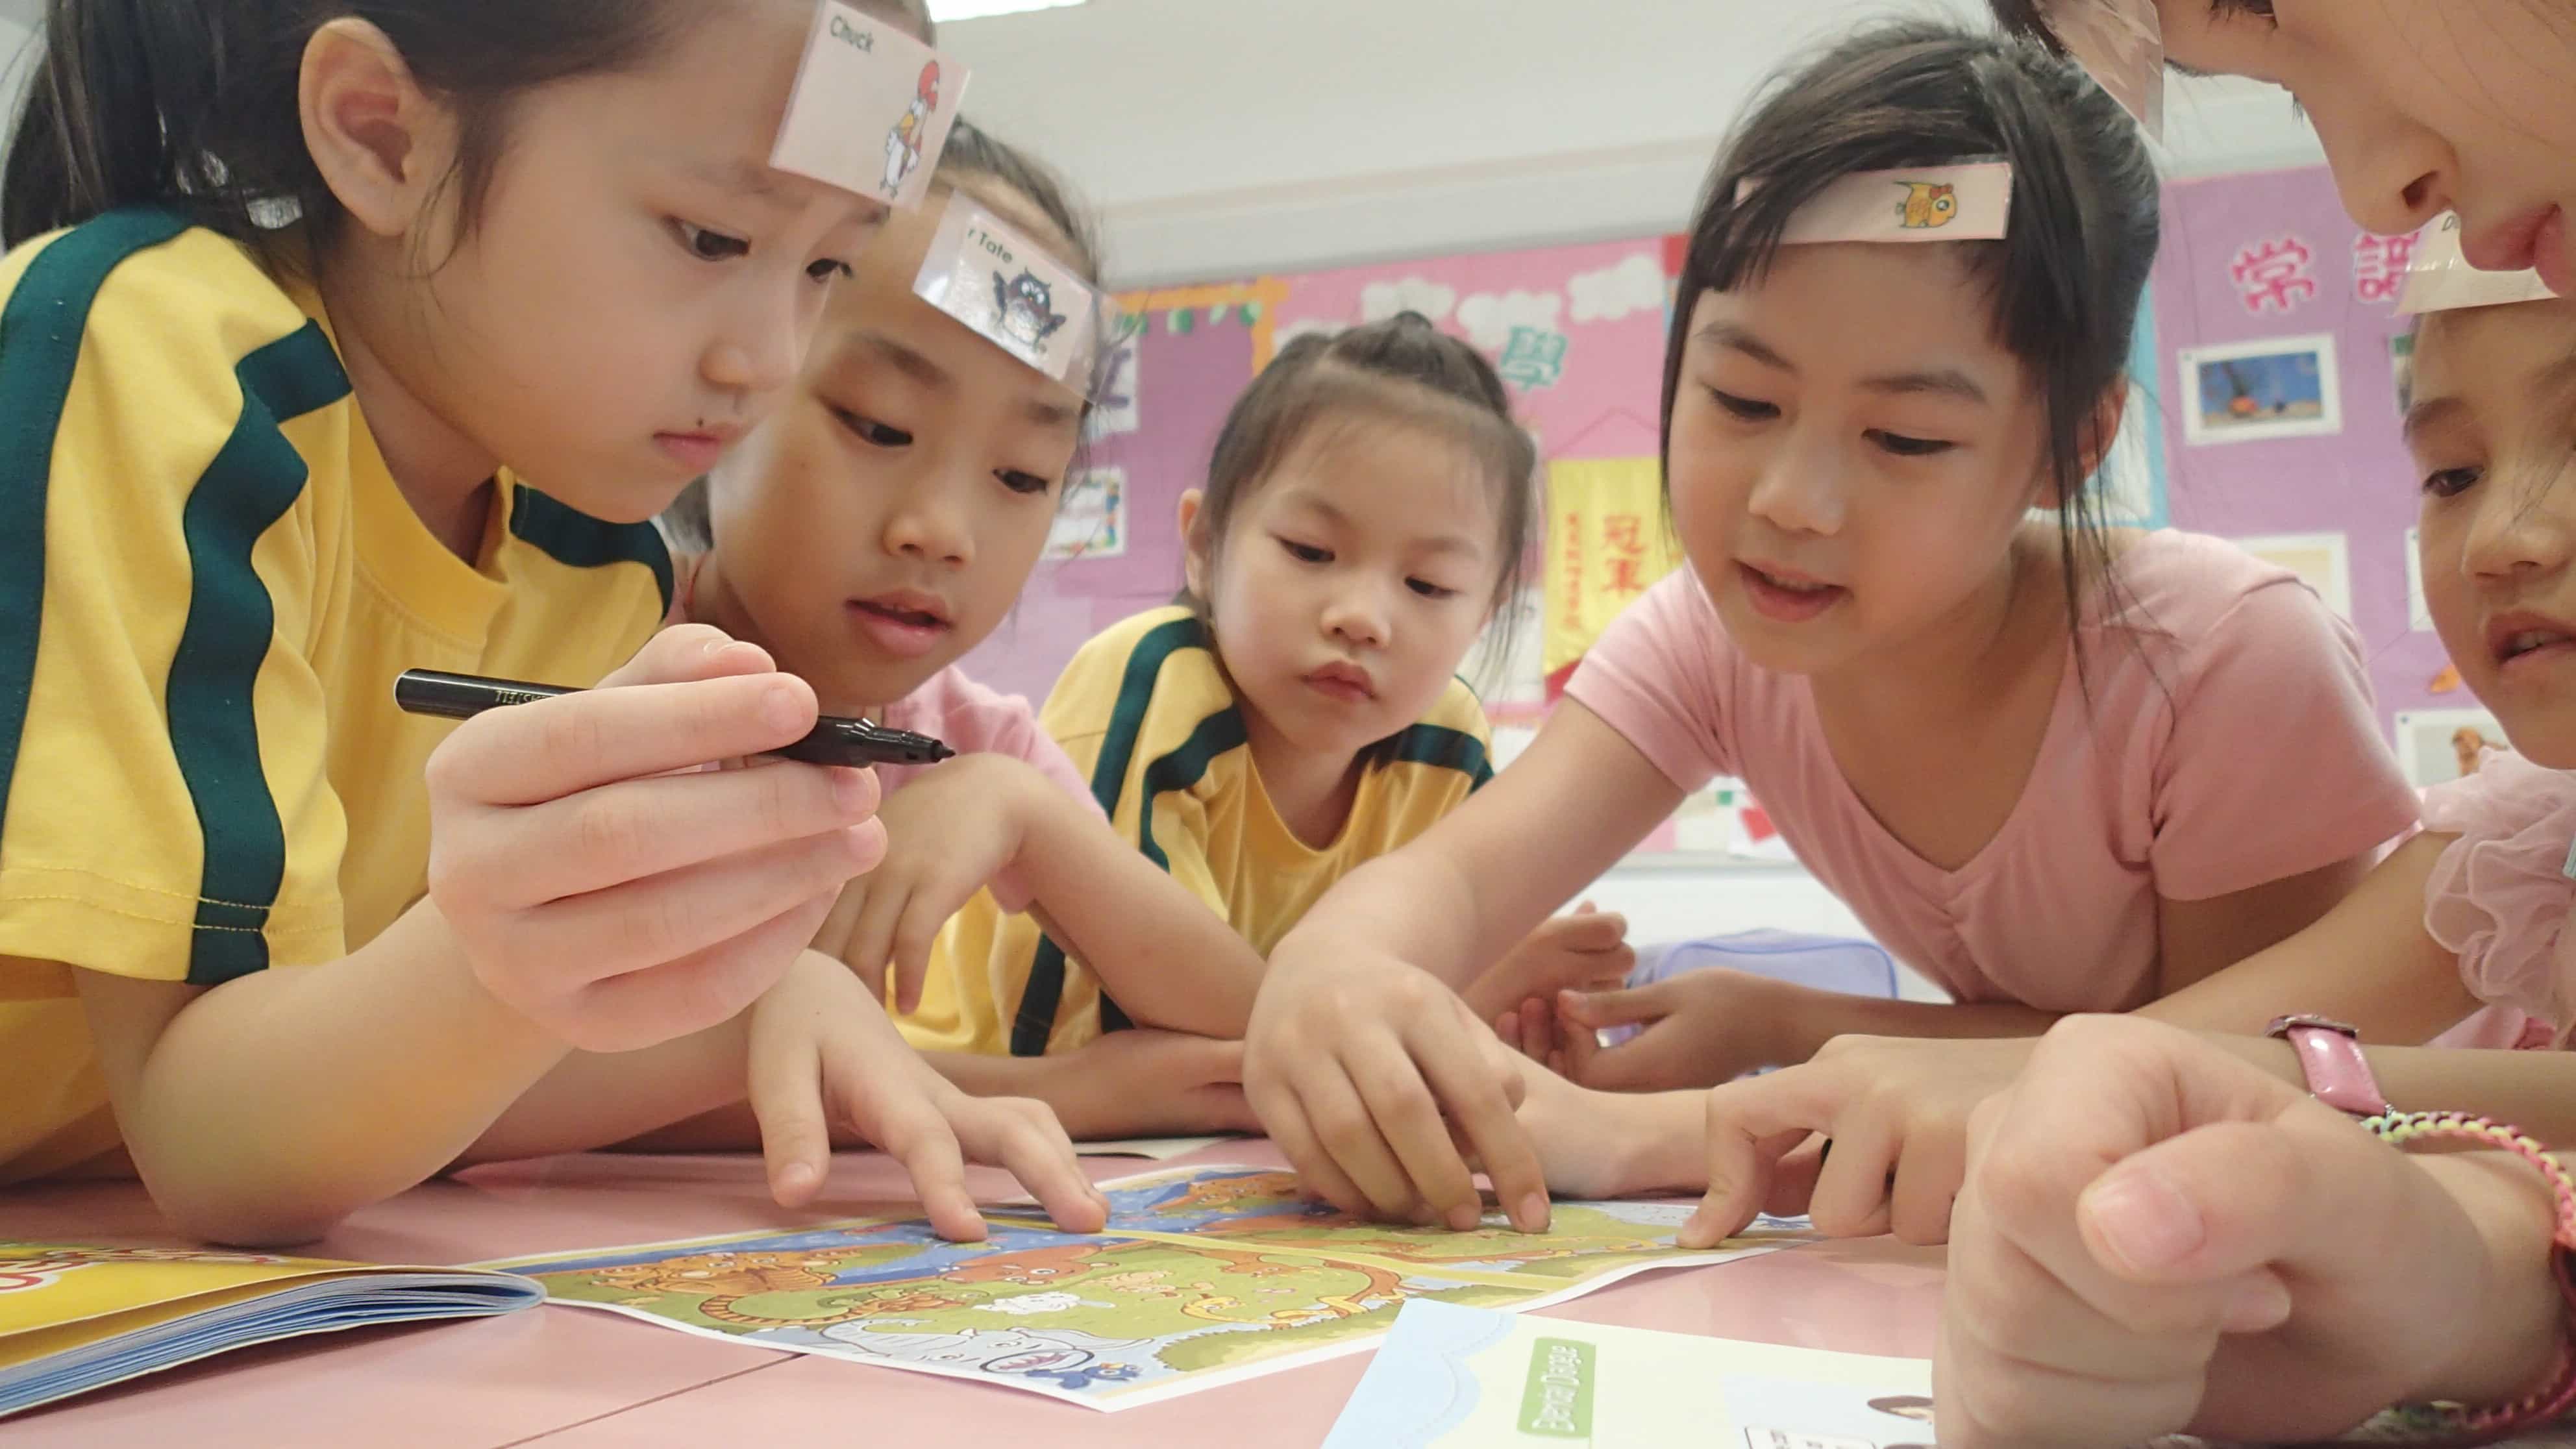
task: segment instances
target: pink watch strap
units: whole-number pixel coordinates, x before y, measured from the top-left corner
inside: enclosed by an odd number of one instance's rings
[[[2357,1118],[2378,1117],[2392,1110],[2374,1077],[2359,1044],[2357,1030],[2350,1025],[2320,1016],[2285,1016],[2273,1022],[2266,1035],[2287,1040],[2296,1053],[2311,1094],[2320,1101]]]

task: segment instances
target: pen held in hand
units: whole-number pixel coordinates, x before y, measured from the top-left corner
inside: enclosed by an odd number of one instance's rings
[[[823,716],[812,733],[769,754],[786,759],[823,766],[928,765],[952,758],[955,752],[931,736],[881,726],[868,720]],[[547,685],[427,671],[405,671],[395,683],[397,706],[411,714],[461,720],[472,718],[490,709],[530,703],[580,691]]]

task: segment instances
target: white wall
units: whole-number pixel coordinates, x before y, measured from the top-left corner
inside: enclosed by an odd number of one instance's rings
[[[1546,0],[1091,0],[1078,7],[948,25],[941,41],[974,69],[966,111],[1063,167],[1107,215],[1115,277],[1121,284],[1230,277],[1413,255],[1659,233],[1680,227],[1720,137],[1767,73],[1801,48],[1869,17],[1911,12],[1983,17],[1983,0],[1602,0],[1577,8]],[[2180,173],[2301,163],[2318,153],[2279,92],[2241,83],[2187,84],[2175,98],[2172,160]]]

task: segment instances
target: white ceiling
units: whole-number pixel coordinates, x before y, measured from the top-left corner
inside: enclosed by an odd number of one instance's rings
[[[1874,16],[1942,12],[1983,21],[1983,0],[1538,0],[1092,0],[1076,8],[950,25],[940,40],[974,69],[966,111],[1059,164],[1104,211],[1120,282],[1188,280],[1427,253],[1662,232],[1681,225],[1718,140],[1764,77],[1803,48]],[[2301,164],[2319,154],[2279,92],[2237,83],[2187,86],[2170,127],[2177,172]]]
[[[1983,16],[1980,0],[1509,0],[1091,0],[1076,7],[943,26],[942,45],[974,69],[966,112],[1057,165],[1104,214],[1113,276],[1120,285],[1230,277],[1407,256],[1665,232],[1682,224],[1717,141],[1765,75],[1804,47],[1867,18],[1905,12]],[[2178,175],[2299,164],[2318,159],[2314,141],[2277,91],[2235,82],[2178,84],[2169,119],[2170,165]],[[12,57],[43,0],[0,0],[0,58]]]

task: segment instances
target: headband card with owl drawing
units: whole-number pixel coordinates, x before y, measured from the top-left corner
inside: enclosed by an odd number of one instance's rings
[[[2552,299],[2556,294],[2543,284],[2536,270],[2493,272],[2478,270],[2467,263],[2461,244],[2458,214],[2448,213],[2415,235],[2397,311],[2406,315]]]
[[[1849,174],[1831,183],[1790,218],[1781,237],[1782,245],[1839,242],[1929,242],[1999,240],[2007,235],[2013,172],[2007,162],[1959,163]],[[1738,185],[1736,200],[1741,205],[1758,184],[1749,180]]]
[[[2049,0],[2042,6],[2044,21],[2058,41],[2097,83],[2137,120],[2151,138],[2161,141],[2165,98],[2166,52],[2156,0]]]
[[[922,205],[969,80],[967,69],[898,29],[838,0],[820,0],[807,46],[770,161],[775,168],[906,209]]]
[[[914,287],[916,295],[1045,376],[1092,400],[1102,337],[1104,300],[1099,292],[1025,236],[961,193],[952,193]]]

